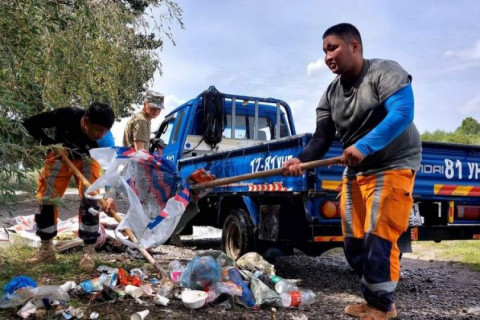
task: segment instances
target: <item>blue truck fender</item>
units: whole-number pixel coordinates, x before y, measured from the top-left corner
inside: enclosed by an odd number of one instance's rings
[[[250,196],[241,196],[242,203],[243,203],[246,209],[251,221],[256,228],[259,222],[259,211],[258,207],[255,203]],[[221,224],[225,219],[228,214],[231,207],[231,202],[229,206],[224,206],[224,202],[225,198],[232,198],[230,197],[221,196],[218,204],[217,213],[218,223]],[[223,208],[227,207],[227,209]]]

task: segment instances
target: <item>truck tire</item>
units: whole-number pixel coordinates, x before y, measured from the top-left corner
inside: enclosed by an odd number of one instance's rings
[[[247,213],[242,209],[232,209],[229,213],[223,225],[222,236],[222,250],[235,261],[237,259],[254,248],[254,234],[253,225]]]

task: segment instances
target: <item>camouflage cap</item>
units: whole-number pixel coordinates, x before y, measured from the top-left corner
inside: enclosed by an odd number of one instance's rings
[[[147,90],[144,101],[149,103],[150,106],[156,108],[164,109],[164,95],[160,93],[153,90]]]

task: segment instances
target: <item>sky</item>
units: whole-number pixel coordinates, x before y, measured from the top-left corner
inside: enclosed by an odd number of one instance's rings
[[[406,0],[398,1],[376,0],[339,0],[335,1],[309,0],[176,0],[183,11],[184,30],[177,25],[172,26],[174,45],[167,38],[161,55],[162,73],[156,73],[150,87],[165,94],[166,109],[159,118],[152,121],[152,129],[157,128],[164,115],[181,104],[195,97],[212,85],[224,93],[276,98],[286,101],[292,109],[297,133],[311,132],[315,131],[315,109],[324,91],[334,76],[324,64],[324,54],[322,50],[322,34],[330,26],[343,22],[352,23],[358,28],[362,36],[365,58],[379,58],[395,60],[413,76],[413,87],[415,98],[415,122],[420,132],[439,130],[454,131],[467,116],[480,120],[480,0]],[[117,144],[121,143],[122,132],[126,119],[112,128]]]

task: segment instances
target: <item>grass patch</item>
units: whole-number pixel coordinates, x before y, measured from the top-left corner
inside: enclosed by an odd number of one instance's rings
[[[93,277],[90,273],[80,270],[79,263],[82,253],[82,249],[71,251],[65,253],[57,254],[57,261],[54,263],[42,263],[35,265],[28,265],[24,263],[25,259],[32,256],[36,253],[37,249],[28,246],[27,240],[16,238],[14,243],[0,246],[1,267],[0,278],[0,289],[15,276],[20,275],[28,276],[35,280],[39,286],[44,285],[60,285],[67,281],[72,280],[78,283]],[[96,267],[103,265],[126,269],[128,271],[134,268],[141,268],[148,263],[141,260],[127,260],[124,262],[111,262],[110,253],[103,253],[101,252],[96,255],[95,263]],[[99,274],[95,270],[93,274]]]
[[[38,249],[28,246],[28,240],[21,238],[17,236],[14,243],[0,243],[0,290],[3,291],[3,286],[11,280],[14,276],[23,275],[28,276],[35,280],[38,286],[51,285],[60,285],[68,281],[73,280],[78,284],[83,281],[97,277],[101,274],[97,271],[88,272],[80,270],[79,265],[82,253],[82,249],[68,251],[67,253],[57,253],[57,261],[54,263],[43,263],[36,265],[25,265],[24,259],[33,256]],[[115,254],[101,251],[97,253],[95,261],[95,268],[102,265],[125,269],[127,272],[134,268],[138,268],[147,269],[148,274],[153,267],[147,262],[143,260],[130,260],[118,261],[119,254]],[[89,308],[90,304],[84,299],[70,295],[71,301],[67,303],[67,307],[71,306],[75,308],[80,307],[85,307]],[[0,319],[12,319],[19,317],[16,315],[17,309],[13,308],[0,309]],[[54,310],[49,310],[43,319],[64,319],[60,316],[54,315]]]
[[[464,240],[460,241],[443,241],[439,243],[436,243],[432,241],[413,242],[413,254],[422,257],[426,257],[435,260],[450,261],[463,263],[473,271],[480,272],[480,241],[476,240]]]

